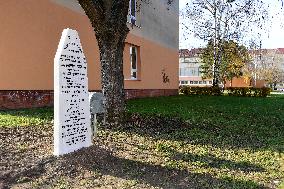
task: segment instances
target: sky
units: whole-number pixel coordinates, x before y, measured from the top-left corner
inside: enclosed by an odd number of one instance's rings
[[[262,36],[261,38],[262,44],[262,48],[270,49],[277,48],[284,48],[284,12],[282,12],[282,16],[274,17],[274,18],[271,22],[269,27],[266,29],[269,29],[269,32],[262,32]],[[181,22],[183,21],[181,16],[180,18],[179,39],[179,47],[182,48],[188,48],[188,49],[200,47],[204,47],[207,43],[197,38],[192,34],[186,34],[186,33],[182,26]],[[278,12],[284,11],[280,9],[281,5],[281,3],[277,0],[263,0],[270,3],[270,9],[267,11],[272,15]],[[189,2],[192,0],[179,0],[179,4],[180,10],[181,12],[185,7],[187,2]]]

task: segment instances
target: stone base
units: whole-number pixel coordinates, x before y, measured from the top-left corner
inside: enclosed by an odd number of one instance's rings
[[[0,110],[15,109],[33,108],[42,107],[53,107],[53,91],[47,90],[10,90],[4,91],[6,90],[0,90]],[[147,97],[170,96],[178,95],[178,89],[126,89],[125,91],[126,95],[126,99],[142,98]]]

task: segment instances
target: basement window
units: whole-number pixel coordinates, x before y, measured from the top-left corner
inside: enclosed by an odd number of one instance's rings
[[[181,84],[184,85],[188,85],[188,81],[181,81]]]

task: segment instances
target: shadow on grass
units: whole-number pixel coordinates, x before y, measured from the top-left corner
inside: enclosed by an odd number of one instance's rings
[[[17,183],[17,181],[23,177],[28,178],[27,180],[34,180],[40,177],[42,178],[42,187],[49,186],[62,176],[66,176],[70,178],[70,182],[76,181],[76,177],[82,170],[87,170],[93,172],[98,172],[102,175],[97,179],[102,180],[100,177],[104,175],[111,175],[111,176],[128,180],[136,180],[138,184],[144,184],[156,187],[177,189],[178,188],[184,189],[189,188],[266,188],[251,181],[238,180],[234,180],[226,178],[221,179],[213,177],[209,174],[192,173],[187,171],[173,168],[170,169],[159,165],[155,165],[143,162],[123,158],[115,156],[109,151],[96,146],[92,146],[64,156],[58,158],[52,157],[43,160],[33,167],[17,173],[13,175],[13,174],[0,178],[5,181],[3,186],[10,187]]]
[[[211,155],[206,156],[204,155],[199,155],[186,153],[182,153],[175,151],[172,154],[171,158],[174,160],[179,161],[181,160],[187,162],[200,162],[202,167],[209,168],[228,169],[232,170],[236,170],[248,173],[251,172],[264,172],[265,170],[263,167],[249,163],[249,162],[242,161],[240,162],[236,162],[228,160],[215,157]]]
[[[156,139],[161,139],[181,141],[191,144],[199,144],[210,145],[218,147],[243,148],[258,149],[269,149],[280,153],[284,152],[284,140],[283,125],[275,126],[261,126],[255,125],[250,127],[246,127],[238,126],[240,127],[215,125],[209,122],[196,124],[187,122],[177,117],[168,117],[157,115],[146,115],[132,114],[127,118],[127,122],[120,128],[105,128],[110,130],[127,132],[152,137]]]
[[[11,110],[0,110],[0,115],[6,116],[4,115],[19,116],[23,116],[29,118],[49,118],[47,119],[52,120],[53,118],[53,107],[44,107],[40,108],[31,108],[27,109]]]

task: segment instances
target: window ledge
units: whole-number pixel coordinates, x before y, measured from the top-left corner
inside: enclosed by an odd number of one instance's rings
[[[141,79],[123,79],[126,81],[141,81]]]
[[[140,26],[135,23],[133,26],[137,28],[140,28],[141,30],[141,24]],[[132,24],[128,19],[127,22],[131,27],[132,25]]]

